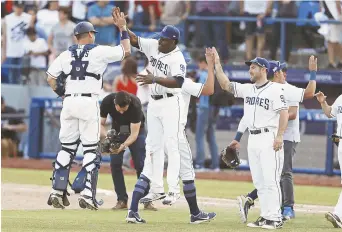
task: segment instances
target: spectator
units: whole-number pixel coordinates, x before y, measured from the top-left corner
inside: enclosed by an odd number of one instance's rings
[[[112,10],[112,5],[108,5],[109,1],[97,1],[96,3],[89,7],[88,12],[88,18],[91,23],[95,26],[95,30],[98,31],[95,42],[102,45],[111,45],[115,43],[116,39],[116,34],[115,27],[113,27]]]
[[[327,40],[328,48],[328,54],[329,64],[327,68],[337,68],[341,69],[342,67],[342,24],[328,24],[328,32],[325,38]],[[328,1],[324,0],[322,3],[323,3],[324,12],[327,17],[331,20],[335,19],[336,20],[342,21],[342,10],[341,1]],[[337,56],[339,60],[338,64],[336,64],[335,59]]]
[[[296,1],[284,0],[280,0],[282,1],[276,1],[278,5],[278,12],[277,17],[280,18],[296,18],[297,16],[297,8]],[[270,50],[270,56],[272,60],[277,60],[277,50],[279,46],[281,39],[281,27],[280,23],[275,23],[273,24],[272,35],[275,36],[271,39]],[[295,38],[293,34],[295,30],[296,26],[294,23],[287,23],[285,27],[286,32],[285,43],[285,61],[289,63],[290,54],[293,44],[293,38]],[[270,0],[267,12],[269,15],[272,10],[275,1],[274,1]]]
[[[19,141],[18,134],[16,133],[24,132],[28,129],[26,125],[20,118],[16,118],[12,116],[10,117],[6,117],[6,114],[13,114],[17,113],[15,109],[6,105],[3,97],[1,97],[1,115],[2,113],[1,120],[1,153],[2,159],[10,157],[10,156],[17,157],[18,153],[18,147]]]
[[[76,1],[73,1],[72,10],[72,18],[73,22],[77,24],[78,23],[82,21],[85,21],[87,16],[87,11],[88,9],[87,4],[92,0],[80,0]]]
[[[50,1],[49,0],[47,9],[42,9],[38,11],[37,16],[37,25],[44,30],[44,31],[46,35],[50,35],[51,30],[53,26],[57,24],[59,21],[58,14],[58,10],[59,6],[58,1]]]
[[[3,34],[2,59],[2,65],[7,58],[8,64],[17,67],[10,67],[8,76],[9,80],[9,83],[15,84],[19,83],[20,77],[21,76],[20,67],[24,53],[24,48],[25,30],[31,25],[33,25],[32,16],[24,12],[23,13],[24,6],[22,2],[15,1],[13,8],[14,12],[6,16],[2,26]]]
[[[135,95],[137,94],[137,90],[138,88],[135,79],[137,75],[137,62],[134,58],[130,57],[128,57],[123,60],[121,64],[121,69],[122,75],[117,76],[114,80],[113,85],[113,92],[125,91]]]
[[[45,40],[49,39],[48,38],[48,36],[46,35],[44,30],[37,25],[37,8],[35,7],[31,7],[33,8],[29,8],[27,12],[29,14],[32,16],[33,25],[37,33],[37,35],[39,38],[43,38]]]
[[[226,27],[224,22],[220,21],[200,21],[200,23],[197,23],[197,29],[200,34],[198,38],[204,38],[204,45],[207,47],[211,47],[215,46],[219,48],[220,56],[225,63],[228,59],[228,51],[226,35]],[[196,14],[200,16],[226,16],[228,8],[228,2],[224,1],[196,1]]]
[[[34,28],[29,28],[26,33],[29,39],[25,44],[25,48],[26,54],[30,56],[30,70],[29,77],[31,86],[32,85],[46,85],[46,73],[45,75],[46,67],[46,56],[49,54],[47,42],[43,39],[41,38],[37,38],[37,34]]]
[[[161,12],[161,18],[160,20],[163,27],[167,25],[173,25],[177,27],[180,31],[181,32],[181,36],[180,41],[184,42],[184,33],[183,29],[184,27],[185,21],[190,13],[191,7],[191,5],[189,1],[164,1],[159,3],[159,8]]]
[[[264,25],[263,20],[266,15],[267,9],[267,1],[261,1],[245,0],[240,2],[240,14],[248,17],[252,17],[257,18],[257,22],[246,22],[246,41],[245,39],[246,47],[246,60],[253,60],[254,40],[256,36],[257,39],[257,46],[256,57],[263,57],[263,52],[265,41],[265,36]]]
[[[160,19],[161,11],[160,13],[159,5],[157,0],[153,0],[155,1],[135,1],[136,5],[140,5],[143,9],[141,23],[143,25],[148,25],[150,31],[155,31],[156,28],[158,24],[158,20]],[[135,22],[139,20],[141,20],[137,18],[136,17]]]
[[[48,41],[49,48],[52,53],[52,57],[57,57],[63,52],[68,49],[68,47],[76,43],[76,39],[74,35],[74,32],[75,24],[69,20],[70,11],[68,7],[60,7],[58,13],[59,11],[59,22],[55,25],[53,27],[49,36]]]
[[[220,171],[219,167],[218,148],[215,135],[217,115],[217,111],[214,107],[210,105],[209,96],[200,96],[199,101],[197,105],[197,111],[196,134],[196,163],[195,167],[198,171],[204,169],[205,154],[204,151],[204,135],[206,134],[207,141],[209,145],[209,149],[211,154],[212,167],[211,168],[215,171]],[[199,82],[205,84],[208,74],[207,68],[208,68],[205,57],[201,57],[198,62],[199,72]]]

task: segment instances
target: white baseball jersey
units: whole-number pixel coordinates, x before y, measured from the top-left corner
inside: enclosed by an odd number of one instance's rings
[[[75,80],[69,75],[66,80],[66,89],[65,94],[82,93],[89,93],[100,94],[103,86],[103,74],[107,67],[108,63],[112,63],[114,62],[121,61],[124,57],[125,52],[123,46],[119,45],[114,47],[110,46],[105,46],[99,45],[90,50],[86,53],[82,59],[82,63],[84,66],[87,72],[96,74],[96,75],[100,74],[100,80],[95,79],[94,77],[86,76],[84,80],[76,79]],[[71,63],[76,59],[72,55],[71,51],[67,50],[62,53],[56,58],[48,69],[47,74],[55,78],[57,78],[63,71],[66,75],[70,73],[72,69]],[[78,55],[82,52],[84,45],[79,45],[78,50],[77,48]]]
[[[342,93],[335,101],[332,106],[332,108],[331,115],[337,119],[337,132],[336,134],[340,137],[342,137]]]
[[[288,83],[284,83],[286,84],[283,84],[285,98],[289,107],[293,106],[297,107],[297,116],[294,120],[290,120],[288,121],[288,125],[285,131],[283,136],[284,140],[298,142],[300,142],[299,120],[299,103],[303,101],[305,89],[299,88]]]
[[[243,84],[232,82],[234,89],[234,96],[240,98],[244,98],[244,120],[247,127],[251,130],[262,128],[278,128],[279,124],[279,115],[278,111],[282,110],[287,109],[287,104],[284,95],[284,90],[281,85],[273,82],[268,82],[258,88],[255,84]]]
[[[172,51],[166,54],[159,52],[158,47],[158,40],[154,39],[149,39],[138,37],[138,40],[140,51],[144,53],[147,57],[149,61],[147,68],[154,76],[161,77],[181,76],[181,77],[185,78],[186,70],[186,63],[183,55],[181,51],[178,46]],[[158,84],[150,84],[150,91],[152,95],[162,95],[166,93],[170,93],[174,94],[181,93],[181,88],[167,88],[162,86]]]
[[[194,82],[190,79],[189,78],[185,78],[182,87],[182,93],[184,104],[184,113],[182,118],[182,122],[186,124],[190,101],[191,95],[197,97],[199,97],[200,96],[204,85],[202,83],[198,83]]]

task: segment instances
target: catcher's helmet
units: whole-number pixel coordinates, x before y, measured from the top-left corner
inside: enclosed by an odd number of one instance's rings
[[[93,25],[89,22],[84,21],[79,23],[75,26],[74,30],[74,34],[75,36],[81,34],[91,32],[97,33],[97,31],[95,30]]]

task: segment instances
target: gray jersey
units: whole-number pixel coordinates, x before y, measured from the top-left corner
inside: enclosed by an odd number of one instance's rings
[[[56,53],[57,56],[63,52],[63,51],[67,50],[69,46],[73,45],[73,37],[74,37],[73,33],[75,25],[73,22],[69,21],[64,25],[63,25],[60,23],[59,23],[52,27],[51,33],[53,36],[53,46],[56,50],[57,54]]]

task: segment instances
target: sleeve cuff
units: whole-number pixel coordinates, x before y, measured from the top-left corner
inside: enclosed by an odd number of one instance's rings
[[[233,82],[232,81],[233,85],[234,91],[233,89],[234,93],[234,96],[237,97],[236,84],[237,83]]]
[[[54,79],[57,79],[57,77],[56,77],[47,71],[46,74],[47,74]]]
[[[143,52],[140,39],[140,36],[138,36],[138,41],[139,49],[142,53]]]
[[[304,99],[305,89],[302,90],[302,94],[301,101],[299,102],[303,102]]]
[[[288,107],[282,107],[274,110],[275,112],[279,112],[279,111],[288,109]]]
[[[123,45],[121,43],[121,46],[123,53],[121,61],[125,58],[125,51]]]
[[[197,95],[197,98],[199,98],[202,92],[204,85],[202,83],[200,90]]]

